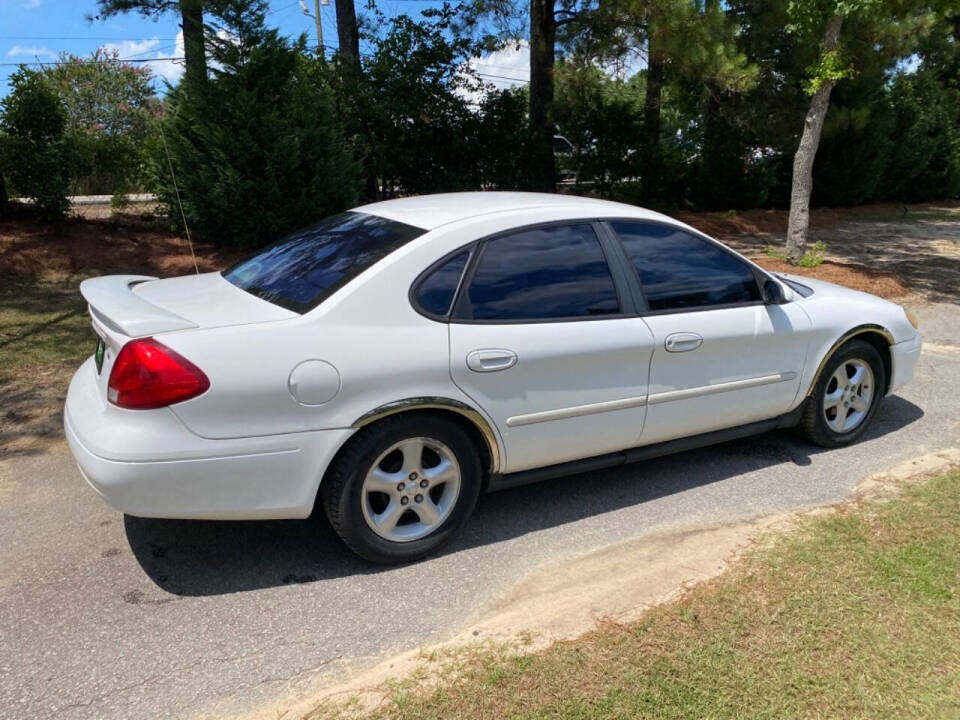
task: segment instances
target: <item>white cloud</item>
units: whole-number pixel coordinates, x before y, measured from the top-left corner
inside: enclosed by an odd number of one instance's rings
[[[159,39],[156,37],[139,41],[127,40],[116,43],[108,43],[101,45],[101,49],[109,53],[116,52],[121,59],[141,58],[159,45]]]
[[[472,58],[467,63],[484,81],[492,84],[499,88],[511,87],[519,84],[523,84],[529,80],[530,51],[526,40],[518,43],[510,43],[508,46],[479,58]]]
[[[148,67],[156,77],[174,84],[179,80],[183,73],[183,61],[159,60],[154,58],[168,58],[173,57],[182,58],[184,54],[183,35],[181,30],[177,35],[174,43],[161,44],[159,38],[155,37],[139,41],[127,40],[116,43],[109,43],[102,45],[101,49],[110,52],[116,51],[121,60],[146,60],[142,64]]]
[[[183,60],[174,61],[168,60],[161,60],[147,63],[153,73],[158,77],[172,84],[176,84],[180,79],[184,71]],[[154,57],[173,57],[182,58],[184,55],[184,45],[182,30],[177,33],[175,42],[173,47],[166,47],[157,52]]]
[[[530,48],[526,41],[511,42],[500,50],[478,57],[473,57],[464,64],[470,67],[487,88],[480,91],[460,90],[461,94],[474,104],[478,104],[489,88],[503,89],[529,83]],[[622,80],[630,77],[646,67],[645,59],[638,53],[629,54],[615,62],[598,66],[610,77]]]
[[[503,89],[526,83],[529,79],[529,69],[530,57],[529,46],[526,41],[519,41],[510,43],[504,48],[480,57],[471,58],[466,64],[478,77],[484,83],[498,89]],[[469,92],[464,89],[463,94],[474,103],[479,102],[484,92]]]
[[[47,58],[54,59],[57,57],[56,53],[45,47],[27,46],[16,44],[7,52],[7,57],[16,57]]]

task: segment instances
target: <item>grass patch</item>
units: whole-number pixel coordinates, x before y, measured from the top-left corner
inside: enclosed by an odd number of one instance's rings
[[[806,268],[814,268],[822,264],[826,253],[827,247],[824,242],[818,240],[811,246],[806,251],[797,264],[798,266]],[[764,249],[764,253],[770,258],[781,261],[786,261],[786,253],[785,249],[771,245],[767,245]]]
[[[93,351],[94,337],[85,305],[76,288],[77,282],[59,283],[16,283],[0,287],[0,379],[9,380],[68,369],[72,372]]]
[[[61,437],[63,399],[70,379],[85,358],[93,353],[95,340],[86,306],[76,288],[78,278],[62,282],[16,282],[0,286],[0,459],[20,453],[36,452],[49,442]]]
[[[771,536],[726,574],[689,592],[681,601],[655,608],[636,624],[606,623],[581,638],[532,654],[519,654],[517,648],[478,645],[426,664],[417,675],[390,686],[384,704],[367,716],[395,718],[705,718],[738,717],[765,718],[960,718],[960,532],[960,472],[954,471],[906,488],[897,499],[842,508],[837,514],[807,518],[795,533]],[[354,707],[320,707],[311,718],[363,715]]]

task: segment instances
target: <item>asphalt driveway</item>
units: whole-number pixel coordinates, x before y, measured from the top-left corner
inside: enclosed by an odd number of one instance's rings
[[[220,523],[147,520],[125,517],[109,508],[83,483],[63,442],[42,454],[9,458],[0,469],[0,718],[188,718],[210,713],[239,713],[284,695],[305,691],[345,663],[440,640],[458,630],[535,569],[609,545],[674,528],[737,520],[840,500],[863,478],[906,459],[960,444],[960,307],[943,303],[917,309],[926,343],[915,382],[887,400],[866,440],[853,447],[828,452],[805,444],[787,433],[774,433],[636,465],[558,480],[483,497],[466,534],[443,555],[412,566],[383,570],[356,559],[338,543],[329,527],[318,521]]]

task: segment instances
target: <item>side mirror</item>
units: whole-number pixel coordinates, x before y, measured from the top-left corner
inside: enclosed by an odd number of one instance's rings
[[[763,299],[766,304],[777,305],[786,303],[786,299],[782,288],[780,284],[771,279],[767,279],[764,283],[762,290]]]

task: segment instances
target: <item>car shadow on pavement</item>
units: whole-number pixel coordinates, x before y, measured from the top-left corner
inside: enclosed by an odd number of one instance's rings
[[[179,596],[206,596],[333,579],[338,577],[391,571],[357,558],[341,543],[324,517],[289,521],[188,521],[149,519],[124,516],[125,531],[134,555],[148,577],[163,590]],[[778,431],[594,473],[580,474],[482,496],[464,534],[442,553],[447,554],[501,541],[682,492],[739,475],[787,463],[802,466],[811,464],[811,456],[828,450],[810,445],[789,432]],[[921,408],[895,395],[888,399],[863,440],[875,440],[910,424],[924,416]]]

